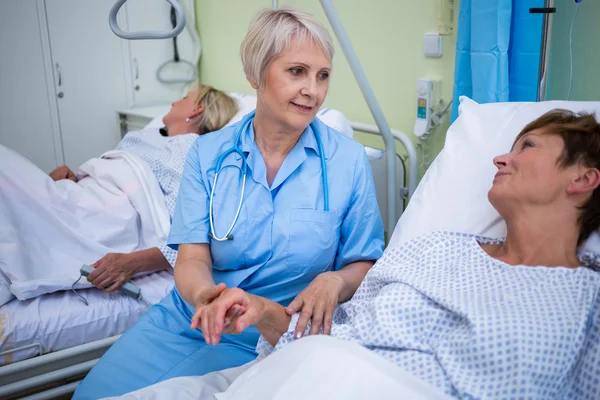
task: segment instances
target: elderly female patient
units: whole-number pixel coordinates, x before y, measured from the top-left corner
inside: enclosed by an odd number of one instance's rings
[[[253,328],[238,336],[224,335],[218,344],[217,335],[208,335],[202,310],[227,287],[237,287],[288,307],[288,312],[303,311],[299,326],[306,325],[312,316],[315,331],[322,327],[328,333],[335,305],[351,297],[373,263],[383,252],[383,226],[377,205],[373,180],[364,147],[325,125],[315,117],[327,94],[333,51],[332,40],[326,29],[306,13],[289,9],[263,11],[251,25],[241,47],[242,60],[248,80],[257,93],[257,108],[235,125],[199,138],[188,154],[168,243],[179,251],[175,267],[175,287],[170,295],[149,310],[136,325],[114,344],[77,388],[74,398],[95,398],[126,393],[172,377],[199,375],[243,364],[255,359],[259,332]]]
[[[578,260],[576,249],[600,224],[600,126],[593,116],[555,109],[527,125],[518,136],[510,152],[492,160],[498,169],[487,197],[507,223],[507,237],[499,240],[452,232],[434,232],[387,251],[370,271],[352,299],[336,309],[331,335],[344,340],[357,342],[456,398],[600,398],[600,274]],[[223,333],[240,332],[254,324],[269,344],[278,348],[293,340],[291,318],[281,305],[237,288],[228,288],[202,312],[204,335],[219,338]],[[233,308],[244,311],[240,317],[228,311]]]
[[[90,160],[80,168],[79,177],[66,166],[59,167],[50,173],[53,182],[41,171],[26,160],[5,148],[0,148],[2,164],[6,166],[0,176],[0,183],[3,188],[0,194],[0,214],[7,213],[7,219],[11,224],[5,225],[0,233],[0,244],[4,250],[0,252],[0,267],[14,281],[11,290],[20,298],[29,298],[36,293],[17,292],[18,277],[34,267],[45,273],[39,281],[49,282],[63,271],[72,271],[69,276],[75,276],[83,263],[92,263],[96,269],[87,279],[98,288],[114,291],[136,273],[168,269],[175,263],[176,253],[164,243],[175,204],[187,152],[199,135],[222,128],[237,112],[236,100],[211,87],[199,84],[182,99],[173,103],[170,111],[164,118],[165,130],[149,129],[128,133],[113,152],[133,157],[147,170],[147,180],[156,186],[157,201],[161,202],[166,227],[164,236],[158,237],[151,226],[145,226],[147,220],[140,220],[139,210],[132,199],[133,186],[129,183],[117,187],[112,182],[125,172],[120,162],[103,157]],[[45,292],[61,289],[54,284]],[[149,233],[147,242],[140,232]]]

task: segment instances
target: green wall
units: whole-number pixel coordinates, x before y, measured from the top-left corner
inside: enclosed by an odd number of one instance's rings
[[[456,35],[443,37],[443,58],[426,58],[423,53],[423,35],[427,32],[436,32],[438,25],[438,0],[334,0],[334,3],[377,98],[391,128],[403,131],[411,136],[416,114],[415,86],[417,78],[442,79],[442,98],[447,101],[451,100],[453,83]],[[227,91],[254,93],[245,78],[239,56],[239,47],[251,19],[260,9],[271,6],[272,2],[268,0],[196,0],[197,23],[202,45],[200,68],[201,81]],[[330,90],[325,106],[341,110],[349,120],[373,124],[373,120],[339,45],[336,40],[336,52]],[[327,19],[318,0],[281,0],[280,5],[291,5],[312,13],[329,28]],[[437,129],[433,136],[432,149],[434,156],[441,149],[449,118],[447,115],[445,124]],[[374,136],[357,134],[355,138],[364,144],[376,147],[383,147],[383,141]],[[458,1],[454,7],[457,13]]]
[[[573,74],[571,100],[600,101],[600,0],[582,0],[573,28],[572,44],[573,64]],[[577,4],[572,0],[556,0],[557,11],[554,18],[552,34],[549,88],[549,99],[556,100],[566,100],[568,95],[570,76],[570,62],[569,39],[570,30]]]

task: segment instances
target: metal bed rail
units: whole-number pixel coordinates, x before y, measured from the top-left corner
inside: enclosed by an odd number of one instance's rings
[[[98,360],[121,335],[111,337],[43,355],[0,367],[0,398],[21,398],[25,395],[32,394],[26,399],[50,399],[65,395],[73,392],[77,383],[72,381],[85,375],[95,364]]]
[[[416,189],[418,182],[418,157],[415,146],[409,136],[403,132],[395,129],[390,129],[392,136],[401,143],[407,153],[408,167],[408,180],[407,187],[404,188],[403,198],[409,199]],[[351,127],[356,131],[369,134],[382,135],[382,134],[378,127],[374,125],[370,125],[362,123],[349,121]]]

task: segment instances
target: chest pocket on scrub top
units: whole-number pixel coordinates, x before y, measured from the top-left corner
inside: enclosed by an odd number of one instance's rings
[[[338,215],[335,211],[329,211],[306,209],[291,209],[288,249],[285,261],[289,269],[295,272],[323,272],[332,267],[336,254],[339,242],[339,231],[340,223]]]
[[[232,223],[236,214],[238,208],[242,186],[239,171],[236,167],[231,167],[223,169],[219,175],[215,189],[213,204],[214,227],[217,237],[222,238],[228,230]],[[247,244],[247,211],[244,200],[242,203],[239,215],[231,232],[234,240],[227,240],[223,241],[211,240],[210,247],[213,264],[213,268],[222,271],[230,271],[245,268],[246,263],[245,254]],[[214,174],[209,173],[208,178],[212,185]]]

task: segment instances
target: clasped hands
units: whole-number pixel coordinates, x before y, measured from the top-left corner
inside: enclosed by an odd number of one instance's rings
[[[265,317],[265,311],[270,301],[262,297],[250,294],[239,288],[226,288],[224,283],[202,290],[196,298],[196,309],[191,319],[191,329],[201,329],[207,344],[218,344],[222,334],[239,334],[250,326],[259,324]],[[309,321],[313,321],[308,335],[318,334],[322,328],[324,334],[330,334],[333,314],[344,285],[344,280],[334,272],[326,272],[321,274],[285,308],[281,307],[282,316],[300,313],[294,336],[299,339],[304,333]]]

